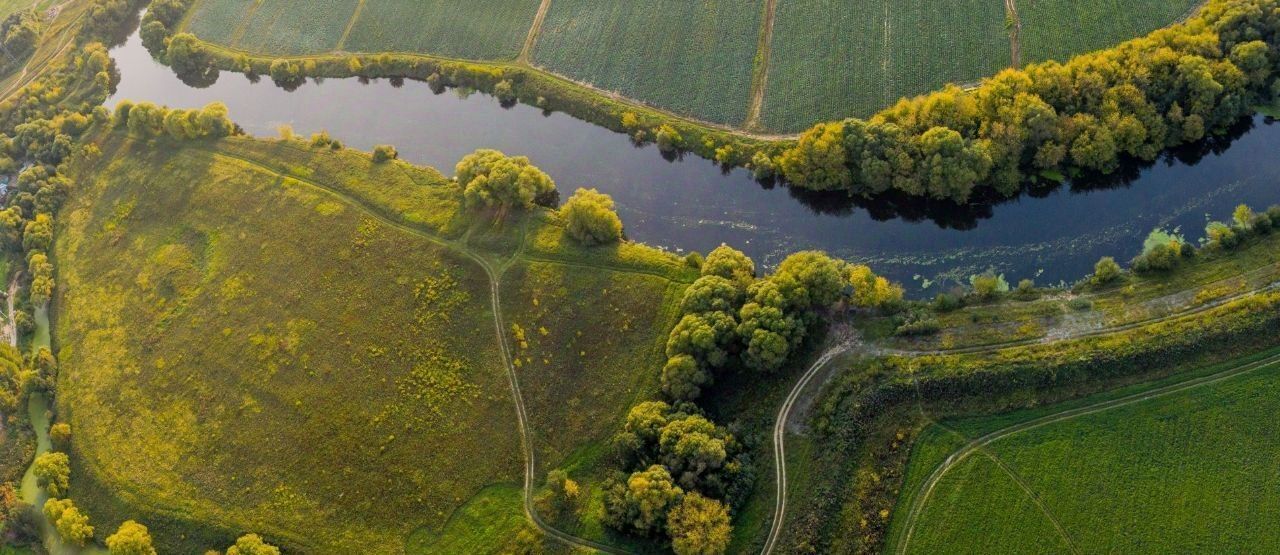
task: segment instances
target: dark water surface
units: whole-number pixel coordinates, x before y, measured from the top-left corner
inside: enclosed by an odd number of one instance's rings
[[[1280,200],[1280,126],[1261,117],[1245,123],[1232,139],[1201,145],[1144,169],[1133,168],[1125,180],[1089,186],[1066,186],[991,206],[931,208],[912,202],[855,206],[843,198],[810,198],[781,187],[764,188],[743,169],[725,173],[714,163],[695,157],[668,163],[653,146],[635,147],[627,136],[560,114],[549,114],[524,104],[505,109],[489,95],[434,94],[425,83],[409,81],[398,87],[386,80],[329,79],[287,92],[266,79],[252,84],[245,76],[226,72],[208,88],[192,88],[150,57],[136,34],[113,51],[123,79],[108,107],[123,99],[190,108],[221,100],[229,107],[232,119],[256,136],[274,136],[282,123],[305,135],[324,129],[349,146],[368,151],[375,144],[395,144],[403,160],[436,167],[449,176],[457,160],[477,148],[495,148],[512,155],[525,155],[554,178],[565,199],[577,187],[594,187],[614,196],[629,237],[675,251],[706,251],[724,242],[744,250],[764,266],[774,265],[790,252],[820,248],[847,260],[865,262],[906,286],[910,295],[932,294],[946,284],[989,269],[1004,273],[1011,283],[1030,276],[1042,285],[1074,280],[1088,273],[1100,255],[1126,260],[1139,252],[1144,236],[1154,227],[1181,227],[1189,240],[1201,238],[1206,218],[1228,219],[1233,206],[1243,201],[1259,209]]]

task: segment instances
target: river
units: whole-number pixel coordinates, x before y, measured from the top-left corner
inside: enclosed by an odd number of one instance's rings
[[[594,187],[613,196],[629,238],[678,252],[710,250],[723,242],[742,249],[767,268],[798,249],[822,249],[847,260],[870,263],[877,271],[905,284],[910,296],[929,295],[988,268],[1004,274],[1011,284],[1025,277],[1046,285],[1072,281],[1090,272],[1098,257],[1108,255],[1124,261],[1138,253],[1145,235],[1155,227],[1181,228],[1189,240],[1200,239],[1207,218],[1226,219],[1240,201],[1261,208],[1280,201],[1279,125],[1259,115],[1231,138],[1190,148],[1146,168],[1130,168],[1125,178],[1109,184],[1074,184],[992,205],[928,207],[916,202],[880,202],[859,206],[841,198],[809,198],[782,187],[761,186],[744,169],[725,172],[711,162],[693,156],[667,162],[653,146],[637,147],[625,136],[560,113],[549,114],[525,104],[506,108],[484,94],[433,93],[425,83],[331,79],[309,82],[289,93],[265,78],[255,84],[243,75],[225,72],[208,88],[189,87],[149,55],[136,34],[112,50],[123,79],[108,105],[127,99],[192,109],[217,100],[228,105],[232,118],[255,136],[274,136],[283,123],[304,135],[324,129],[351,147],[368,150],[375,144],[395,144],[403,160],[436,167],[449,176],[457,159],[478,148],[495,148],[512,155],[525,155],[554,178],[565,198],[577,187]]]

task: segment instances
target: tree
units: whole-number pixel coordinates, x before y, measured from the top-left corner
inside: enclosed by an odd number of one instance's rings
[[[1256,217],[1254,212],[1247,204],[1239,204],[1233,212],[1233,221],[1236,228],[1245,231],[1252,229]]]
[[[531,164],[525,156],[509,157],[496,150],[480,149],[462,159],[456,166],[456,179],[463,188],[466,204],[473,208],[497,208],[503,211],[510,209],[528,209],[536,204],[549,205],[553,202],[556,186],[549,176]]]
[[[152,539],[146,526],[131,520],[127,520],[121,524],[116,533],[106,538],[106,544],[111,555],[155,555],[156,551],[152,544]]]
[[[668,422],[659,435],[659,451],[662,461],[679,485],[687,489],[697,489],[701,487],[704,476],[713,474],[724,466],[729,457],[729,449],[734,440],[727,432],[701,415],[684,415]]]
[[[623,224],[614,209],[614,202],[610,196],[599,192],[595,189],[585,189],[579,188],[568,200],[560,210],[561,215],[565,218],[569,235],[585,245],[595,245],[613,243],[621,240]]]
[[[725,552],[729,543],[732,529],[727,507],[720,501],[708,498],[694,492],[685,495],[680,504],[671,510],[668,516],[668,532],[672,542],[672,547],[677,555],[719,555]]]
[[[769,279],[776,283],[788,306],[806,310],[830,306],[838,300],[845,287],[845,281],[841,263],[819,251],[802,251],[790,255],[780,263],[777,269]]]
[[[37,214],[34,219],[26,224],[23,233],[23,247],[25,251],[29,252],[34,250],[47,251],[52,242],[53,232],[52,218],[50,214]]]
[[[707,255],[701,267],[701,276],[718,276],[736,283],[743,289],[753,281],[755,276],[755,266],[753,261],[743,253],[726,245],[722,244]]]
[[[64,541],[81,546],[87,545],[93,536],[94,527],[89,524],[89,518],[78,509],[70,499],[54,499],[46,501],[43,510],[46,517],[54,526]]]
[[[729,312],[736,311],[743,302],[743,292],[735,283],[717,275],[704,275],[698,279],[686,290],[681,303],[681,314],[695,314],[718,311],[723,312]]]
[[[659,150],[665,153],[673,153],[685,148],[685,140],[675,128],[668,124],[663,124],[658,130],[655,135],[655,140]]]
[[[853,305],[864,308],[882,308],[895,305],[903,299],[904,291],[901,286],[891,283],[885,278],[874,274],[870,267],[863,265],[848,265],[846,269],[847,282],[852,286],[852,295],[850,300]]]
[[[800,187],[815,190],[837,190],[849,187],[852,182],[852,177],[846,165],[846,153],[844,143],[845,127],[843,123],[820,124],[803,133],[793,148],[787,150],[781,157],[780,162],[781,170],[787,181]]]
[[[666,350],[668,358],[683,354],[691,356],[700,363],[712,368],[722,367],[727,361],[735,338],[734,332],[737,324],[733,317],[723,312],[710,312],[699,314],[685,314],[669,335]]]
[[[226,555],[280,555],[280,550],[276,547],[266,543],[257,534],[249,533],[238,538],[235,544],[227,549]]]
[[[580,487],[577,482],[569,478],[568,473],[560,469],[556,469],[549,472],[547,478],[547,485],[551,493],[551,499],[556,508],[563,510],[574,505],[578,500],[580,493]]]
[[[611,500],[606,500],[606,510],[611,514],[611,522],[623,525],[644,534],[655,534],[665,529],[667,512],[678,503],[684,492],[681,488],[675,485],[667,469],[660,465],[652,465],[646,469],[632,473],[626,480],[625,488],[612,490]]]
[[[1115,281],[1120,278],[1122,271],[1120,267],[1112,257],[1102,257],[1095,265],[1095,270],[1090,282],[1096,285],[1104,285]]]
[[[36,457],[33,466],[33,473],[36,477],[38,484],[46,489],[51,497],[61,497],[67,493],[69,487],[70,469],[68,455],[61,452],[46,452]]]
[[[693,357],[681,354],[668,359],[661,376],[661,383],[664,393],[672,399],[680,401],[692,401],[700,396],[703,387],[711,383],[712,379],[710,373],[699,365]]]
[[[29,257],[28,264],[32,277],[29,292],[29,297],[32,304],[39,306],[43,305],[51,298],[54,287],[53,272],[53,267],[43,252],[33,251]]]

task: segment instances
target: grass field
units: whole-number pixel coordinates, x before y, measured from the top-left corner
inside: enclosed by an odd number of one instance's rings
[[[466,259],[421,237],[381,222],[346,199],[226,155],[195,147],[153,150],[112,138],[104,146],[109,162],[81,183],[63,214],[58,246],[61,311],[56,325],[63,365],[58,399],[76,432],[76,499],[105,531],[126,518],[161,521],[175,513],[237,533],[254,530],[290,547],[307,551],[402,552],[409,538],[458,531],[475,537],[482,529],[446,527],[456,510],[488,485],[519,483],[521,457],[509,387],[497,350],[485,274]],[[185,530],[153,530],[167,552],[195,552],[219,546],[185,542]],[[498,545],[509,538],[497,528],[491,537],[436,539]],[[346,171],[371,175],[368,162]],[[451,188],[439,180],[419,187]]]
[[[1262,553],[1280,548],[1269,524],[1280,516],[1280,503],[1270,493],[1280,486],[1280,472],[1274,463],[1280,453],[1280,436],[1268,422],[1280,406],[1280,366],[1273,364],[1226,380],[1016,433],[998,440],[945,473],[919,515],[908,551],[915,553],[986,552],[1003,545],[1010,552],[1065,552],[1067,539],[1081,552],[1202,552],[1219,550],[1224,546],[1245,546]],[[966,440],[1048,412],[1044,410],[947,424],[958,432],[931,431],[916,445],[901,506],[905,508],[925,475]],[[898,538],[902,538],[904,511],[894,518]],[[1052,525],[1056,520],[1065,536]]]
[[[1018,12],[1022,23],[1021,42],[1024,63],[1054,59],[1064,61],[1074,55],[1111,46],[1168,25],[1202,2],[1197,0],[1017,0]]]
[[[350,0],[314,0],[307,3],[306,9],[299,9],[297,4],[289,0],[263,0],[244,12],[248,14],[246,21],[239,22],[240,27],[234,47],[255,52],[269,52],[285,55],[310,54],[331,51],[336,47],[355,9],[354,3]],[[221,0],[209,0],[216,3]]]
[[[636,2],[624,0],[555,0],[551,6],[534,51],[534,63],[571,78],[682,114],[725,124],[740,125],[745,121],[751,85],[752,62],[756,54],[763,7],[762,0],[659,0],[655,2]]]
[[[364,5],[353,25],[343,49],[357,52],[419,52],[448,57],[481,60],[511,60],[519,54],[539,5],[539,0],[470,0],[463,2],[452,0],[365,0]]]
[[[0,19],[21,10],[33,8],[40,11],[46,10],[58,2],[55,0],[0,0]]]
[[[942,5],[935,0],[860,0],[842,3],[831,0],[797,0],[779,2],[762,121],[767,128],[777,131],[797,131],[818,122],[852,116],[867,116],[901,98],[931,91],[949,82],[972,82],[1010,65],[1012,61],[1003,3],[989,0],[954,0]]]

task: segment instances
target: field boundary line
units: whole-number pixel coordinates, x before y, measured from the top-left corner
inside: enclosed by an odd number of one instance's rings
[[[1017,9],[1016,0],[1004,0],[1005,2],[1007,16],[1010,24],[1009,35],[1011,46],[1011,67],[1016,68],[1021,68],[1021,45],[1020,41],[1021,23],[1020,15]]]
[[[349,36],[354,26],[362,14],[366,4],[366,0],[359,0],[339,39],[333,48],[334,51],[342,51]]]
[[[1066,544],[1071,553],[1078,555],[1082,553],[1059,520],[1048,509],[1039,496],[1024,480],[1018,473],[986,446],[982,446],[980,450],[984,456],[995,464],[1017,485],[1049,521]]]
[[[908,514],[904,536],[896,551],[900,555],[905,555],[920,514],[932,493],[944,475],[959,463],[991,444],[1012,435],[1080,417],[1107,411],[1217,383],[1264,368],[1271,367],[1280,361],[1280,355],[1273,355],[1262,359],[1238,365],[1219,372],[1087,405],[1067,409],[1008,426],[989,433],[971,441],[959,450],[955,451],[936,467],[919,489],[920,493],[914,498]]]
[[[751,84],[747,117],[743,125],[744,129],[758,129],[768,82],[768,76],[776,15],[777,0],[766,0],[758,41]]]
[[[532,55],[532,51],[535,46],[551,4],[552,0],[541,0],[540,4],[532,22],[521,50],[517,58],[517,62],[524,63],[528,63]]]

